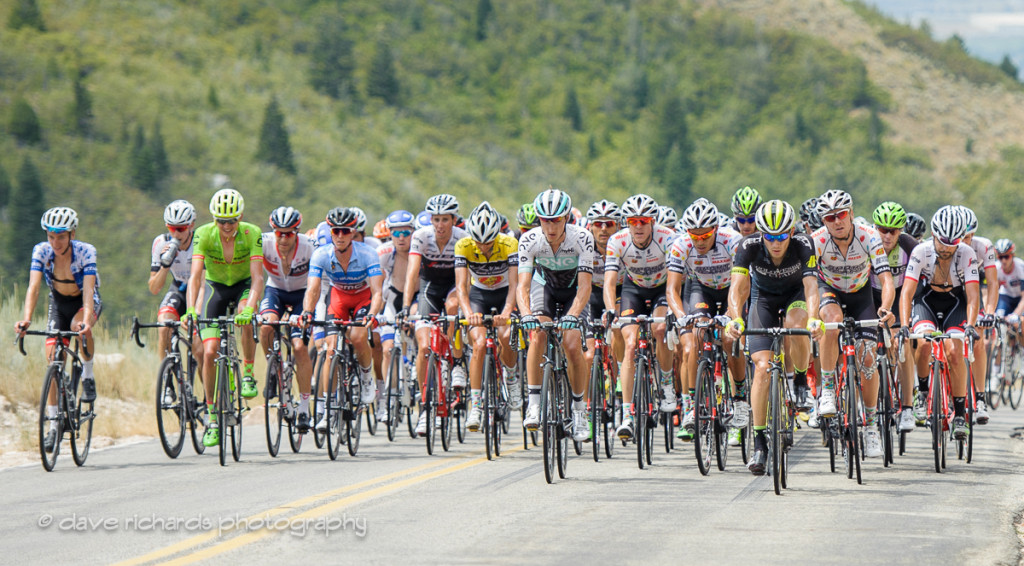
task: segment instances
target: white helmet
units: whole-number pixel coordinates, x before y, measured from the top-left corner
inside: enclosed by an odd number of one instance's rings
[[[367,222],[367,217],[364,211],[360,208],[356,207],[352,207],[353,212],[355,213],[358,220],[356,227],[356,232],[364,232]]]
[[[974,211],[966,206],[957,206],[965,220],[966,230],[966,235],[974,234],[978,228],[978,220]]]
[[[828,213],[837,210],[848,209],[852,209],[852,198],[847,192],[840,190],[828,190],[818,198],[816,210],[820,216],[824,216]]]
[[[618,221],[621,217],[618,205],[608,200],[604,199],[592,204],[585,215],[588,220],[593,220],[603,218],[613,219]]]
[[[542,192],[535,197],[533,204],[537,218],[550,219],[560,218],[571,214],[572,210],[572,204],[571,197],[566,193],[558,189],[552,187]]]
[[[275,209],[271,214],[269,218],[269,223],[271,227],[275,229],[298,228],[302,222],[302,217],[301,213],[292,207],[281,206]]]
[[[621,213],[624,218],[637,217],[644,217],[657,218],[659,211],[659,206],[653,198],[644,194],[638,194],[630,197],[624,202],[621,208]]]
[[[46,211],[41,219],[41,226],[46,231],[58,233],[76,230],[78,223],[77,213],[73,209],[66,207],[55,207]]]
[[[233,219],[241,217],[244,210],[244,200],[240,193],[236,190],[231,188],[223,188],[215,193],[211,200],[209,208],[212,216],[216,219]]]
[[[1011,254],[1015,252],[1015,246],[1011,239],[1003,238],[996,241],[994,245],[995,250],[997,254]]]
[[[470,215],[466,224],[466,228],[469,235],[475,242],[485,243],[493,241],[500,233],[502,220],[501,215],[485,200],[473,210]]]
[[[942,206],[931,219],[931,228],[933,236],[950,241],[962,239],[966,235],[967,229],[967,224],[963,214],[956,206],[950,205]]]
[[[733,218],[723,212],[719,212],[718,223],[719,227],[729,227],[732,222]]]
[[[426,204],[425,211],[432,215],[443,215],[445,214],[458,215],[459,209],[459,205],[457,199],[453,195],[447,194],[439,194],[429,198]]]
[[[684,212],[680,222],[685,230],[693,230],[718,226],[720,221],[718,209],[713,203],[704,198],[697,198]]]
[[[165,208],[164,215],[165,224],[173,226],[182,226],[192,224],[196,217],[196,212],[194,206],[188,201],[179,199],[172,202]]]
[[[669,206],[659,206],[659,213],[657,219],[657,223],[669,228],[674,228],[678,220],[678,217],[675,209]]]

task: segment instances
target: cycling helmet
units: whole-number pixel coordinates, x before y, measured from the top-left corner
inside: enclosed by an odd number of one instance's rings
[[[422,211],[416,218],[416,226],[419,228],[432,226],[431,217],[431,213],[427,211]]]
[[[240,217],[244,210],[244,200],[241,194],[237,190],[230,188],[223,188],[215,193],[210,202],[209,210],[215,219],[236,219]]]
[[[523,204],[517,213],[516,220],[520,227],[532,227],[538,225],[538,220],[534,206],[531,202],[526,204]]]
[[[426,204],[425,211],[433,215],[441,215],[445,214],[458,215],[459,209],[459,205],[457,199],[453,195],[447,194],[439,194],[429,198]]]
[[[326,221],[331,228],[342,227],[356,229],[358,224],[359,219],[358,215],[353,208],[339,207],[329,210]]]
[[[358,221],[356,228],[357,231],[361,232],[365,232],[365,228],[367,223],[367,219],[366,215],[362,209],[357,207],[351,207],[352,211],[357,215]]]
[[[173,226],[182,226],[191,224],[195,221],[196,213],[194,206],[186,200],[179,200],[172,201],[165,209],[164,214],[165,224]]]
[[[659,213],[657,219],[657,223],[669,228],[674,228],[678,220],[678,216],[674,208],[667,206],[659,206]]]
[[[638,217],[644,217],[657,218],[659,211],[659,206],[653,198],[644,194],[638,194],[630,197],[624,202],[620,210],[623,218]]]
[[[718,225],[721,227],[729,227],[732,222],[733,218],[723,212],[719,212],[718,221]]]
[[[748,186],[746,186],[737,190],[733,196],[731,202],[731,208],[734,215],[739,216],[749,216],[755,214],[763,200],[758,191]]]
[[[509,225],[508,218],[504,215],[499,213],[500,223],[500,232],[505,233],[509,231]]]
[[[974,234],[978,228],[978,220],[974,211],[968,207],[962,206],[956,207],[959,209],[965,220],[966,230],[966,235]]]
[[[404,210],[396,210],[389,214],[384,221],[386,229],[389,230],[399,227],[415,227],[415,223],[416,219],[411,212]]]
[[[876,225],[887,228],[896,229],[901,229],[907,224],[907,216],[904,208],[899,203],[888,201],[879,205],[873,212],[873,220]]]
[[[810,222],[812,215],[816,215],[817,198],[815,196],[804,201],[801,205],[799,212],[800,220],[804,222]]]
[[[713,203],[704,198],[698,198],[683,213],[680,223],[685,230],[693,230],[718,226],[720,221],[718,209]]]
[[[282,206],[274,210],[271,214],[269,220],[269,224],[273,229],[298,228],[301,224],[302,220],[302,216],[298,211],[291,207]]]
[[[386,226],[386,222],[384,219],[380,219],[374,226],[372,233],[373,237],[383,241],[389,237],[389,232]]]
[[[823,216],[832,211],[846,209],[852,209],[852,198],[847,192],[840,190],[828,190],[818,198],[817,209],[819,216]]]
[[[558,189],[550,188],[539,194],[534,200],[533,205],[535,213],[538,218],[549,219],[560,218],[570,214],[572,209],[572,201],[568,194]]]
[[[912,212],[907,214],[907,221],[904,230],[906,233],[917,239],[921,239],[926,230],[926,224],[924,218],[918,214]]]
[[[994,248],[997,254],[1002,255],[1009,254],[1013,254],[1015,251],[1015,244],[1011,240],[1006,238],[1003,238],[996,241],[994,245]]]
[[[604,218],[612,219],[618,221],[621,217],[618,205],[608,200],[604,199],[592,204],[588,210],[586,216],[588,220],[594,220]]]
[[[864,226],[869,226],[869,224],[866,218],[862,216],[856,216],[854,219],[854,223],[857,224]]]
[[[78,223],[77,213],[73,209],[66,207],[55,207],[46,211],[41,219],[41,226],[46,231],[58,233],[76,230]]]
[[[792,206],[785,202],[780,200],[773,200],[765,203],[757,210],[755,221],[757,229],[763,233],[778,234],[789,231],[795,224],[796,215]]]
[[[962,212],[955,206],[951,205],[947,205],[940,208],[932,218],[931,223],[932,234],[937,238],[941,238],[947,240],[956,240],[961,239],[966,235],[967,227],[966,220]]]
[[[468,218],[467,227],[467,231],[470,237],[475,241],[481,243],[491,242],[500,234],[501,226],[501,215],[485,200],[473,210]]]
[[[568,221],[569,224],[574,224],[579,225],[581,220],[583,216],[581,211],[577,207],[572,207],[570,211],[570,215]]]

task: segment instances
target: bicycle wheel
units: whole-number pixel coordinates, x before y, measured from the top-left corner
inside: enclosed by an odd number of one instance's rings
[[[602,359],[603,353],[599,347],[595,352],[591,370],[591,376],[589,384],[589,412],[591,427],[592,453],[595,462],[599,461],[601,450],[602,437],[605,433],[602,429],[606,429],[604,421],[604,377],[602,369]]]
[[[781,431],[782,392],[780,388],[780,381],[784,378],[777,369],[773,369],[770,373],[769,405],[765,432],[768,438],[768,468],[773,478],[774,491],[777,495],[781,495],[782,484],[781,469],[782,436]]]
[[[454,410],[452,405],[453,397],[453,393],[450,384],[450,369],[447,376],[441,376],[440,386],[439,395],[438,415],[440,415],[440,433],[443,451],[448,452],[451,447],[452,419]]]
[[[280,355],[272,354],[268,361],[265,391],[270,394],[265,399],[264,407],[265,411],[265,427],[268,451],[272,457],[276,457],[279,452],[284,420],[283,393]]]
[[[847,377],[846,390],[848,397],[846,407],[849,419],[849,433],[850,453],[853,460],[853,467],[858,485],[862,483],[862,475],[861,464],[863,457],[863,446],[860,435],[861,434],[860,425],[861,421],[860,404],[859,400],[860,392],[859,384],[856,379],[856,374],[852,371],[848,371]]]
[[[225,467],[227,458],[227,451],[228,447],[226,443],[227,431],[228,427],[226,422],[230,411],[230,399],[231,377],[229,371],[227,361],[223,359],[217,363],[217,380],[216,389],[217,393],[216,406],[216,410],[217,422],[219,427],[218,456],[220,465]]]
[[[203,432],[200,429],[200,425],[208,420],[209,416],[205,396],[201,402],[195,395],[197,385],[195,375],[198,369],[189,355],[188,365],[189,369],[188,380],[189,397],[187,401],[188,405],[188,409],[186,415],[193,447],[195,452],[200,455],[204,453],[206,448],[202,441]],[[199,383],[200,387],[202,387],[202,383]]]
[[[636,447],[638,469],[644,469],[646,458],[645,444],[647,437],[646,431],[647,425],[647,406],[646,395],[647,391],[644,385],[644,369],[645,361],[642,356],[635,356],[635,362],[633,392],[634,430],[634,440]]]
[[[458,441],[461,445],[466,441],[468,413],[467,411],[464,394],[453,390],[452,394],[454,399],[453,410],[454,423]]]
[[[39,409],[39,448],[43,466],[46,471],[52,471],[55,465],[63,437],[66,411],[66,403],[58,381],[62,378],[62,369],[56,365],[51,365],[48,369],[44,379]],[[52,390],[57,399],[57,415],[53,417],[47,417],[48,400]],[[55,431],[55,441],[51,452],[45,451],[45,439],[52,426]]]
[[[156,417],[161,444],[165,453],[169,458],[174,459],[179,455],[184,444],[185,436],[185,423],[184,392],[180,386],[178,376],[180,369],[173,357],[166,357],[159,368],[155,402],[156,408]],[[173,400],[169,403],[165,402],[165,394],[168,390],[173,392]]]
[[[427,387],[425,399],[421,400],[421,411],[426,408],[426,442],[428,455],[433,455],[435,444],[436,425],[435,421],[437,412],[438,402],[438,369],[439,363],[433,355],[428,358],[427,375]]]
[[[622,412],[621,407],[618,402],[618,397],[615,392],[615,385],[616,381],[613,376],[606,372],[602,373],[607,377],[602,384],[603,392],[603,406],[601,409],[603,414],[601,418],[605,455],[609,460],[613,456],[615,440],[615,432],[621,421]]]
[[[1003,396],[1002,391],[1003,381],[1001,377],[1001,370],[1000,365],[1003,355],[1003,344],[997,343],[998,337],[989,342],[987,349],[987,360],[985,378],[985,399],[989,408],[993,410],[998,409]]]
[[[1014,345],[1010,350],[1011,354],[1007,361],[1009,371],[1006,369],[1002,370],[1009,384],[1007,394],[1009,403],[1015,411],[1020,407],[1022,398],[1024,395],[1024,376],[1021,372],[1022,366],[1022,353],[1019,345]]]
[[[877,414],[880,427],[880,434],[882,443],[883,467],[888,467],[893,461],[893,449],[896,424],[894,420],[893,397],[891,378],[886,357],[879,357],[877,376],[879,387],[879,395],[878,404],[880,409]]]
[[[73,460],[78,468],[84,465],[90,451],[93,422],[95,415],[93,410],[94,402],[83,402],[80,398],[80,379],[76,378],[71,385],[72,389],[71,399],[76,400],[77,406],[74,411],[69,411],[69,425],[73,426],[68,430]],[[76,367],[76,371],[82,371]]]
[[[932,445],[934,453],[934,465],[936,473],[941,473],[943,467],[945,438],[945,433],[943,429],[945,424],[945,416],[943,411],[944,385],[944,378],[938,367],[937,361],[932,368],[930,396],[931,400],[931,409],[928,422],[932,433]]]
[[[330,363],[327,380],[327,396],[324,406],[324,415],[327,424],[323,441],[327,447],[330,460],[336,460],[339,453],[342,440],[342,423],[343,419],[342,412],[344,396],[342,381],[346,378],[345,364],[340,355],[336,353]]]
[[[300,453],[302,442],[304,434],[300,433],[297,422],[299,412],[292,393],[293,389],[293,382],[295,374],[293,363],[289,363],[284,366],[280,390],[279,389],[282,400],[282,405],[286,407],[291,406],[291,417],[286,419],[288,432],[289,445],[293,453]],[[287,415],[288,411],[282,408]]]
[[[549,363],[544,366],[544,375],[542,384],[541,405],[541,441],[543,454],[545,479],[548,484],[552,484],[556,473],[558,454],[558,435],[557,430],[561,425],[556,402],[554,375]]]
[[[572,423],[572,417],[570,408],[571,400],[568,384],[568,379],[563,368],[555,372],[556,390],[556,403],[557,413],[560,417],[556,430],[558,442],[557,447],[557,463],[558,475],[562,480],[566,477],[568,446],[571,437]],[[578,456],[581,452],[581,448],[573,441]]]
[[[492,429],[491,434],[492,438],[493,450],[495,456],[501,456],[501,445],[502,437],[508,430],[510,413],[508,399],[508,390],[499,365],[495,364],[495,379],[493,382],[494,398],[493,417],[490,424]]]
[[[386,406],[386,419],[387,437],[389,442],[393,442],[400,424],[401,409],[400,404],[400,392],[399,387],[401,380],[401,353],[399,348],[396,347],[391,349],[390,359],[385,386],[387,389],[385,398]]]
[[[488,460],[493,460],[495,455],[493,451],[496,430],[492,430],[492,423],[496,424],[493,412],[495,407],[494,380],[494,361],[492,351],[487,351],[485,358],[483,369],[481,419],[481,426],[483,429],[485,440],[485,453]]]
[[[244,401],[241,395],[240,379],[237,377],[242,375],[238,363],[234,362],[233,367],[236,378],[236,387],[233,393],[233,402],[232,404],[234,416],[233,426],[231,426],[231,439],[232,457],[237,463],[240,459],[242,440],[242,434],[243,430],[242,423],[244,412],[245,412]]]
[[[727,370],[727,366],[723,361],[722,366],[723,370],[720,386],[716,386],[717,405],[714,430],[714,437],[716,464],[720,471],[725,471],[727,462],[729,428],[727,424],[731,421],[734,412],[731,386],[732,382]]]
[[[322,415],[320,415],[321,410],[317,401],[322,395],[326,396],[326,391],[322,394],[320,390],[320,385],[324,380],[329,381],[329,379],[323,376],[324,367],[327,357],[325,351],[318,350],[311,382],[312,399],[310,411],[310,419],[314,426],[312,429],[315,447],[320,450],[324,447],[325,439],[325,435],[317,431],[315,427]]]
[[[358,451],[361,436],[362,418],[364,412],[369,412],[367,406],[361,405],[361,380],[357,369],[358,365],[353,362],[350,366],[350,373],[348,380],[346,407],[344,414],[346,418],[346,442],[349,455],[354,457]]]
[[[831,434],[830,432],[826,431],[826,445],[829,451],[829,461],[831,474],[836,472],[836,459],[838,448],[836,440]]]
[[[973,440],[975,409],[976,396],[973,389],[973,383],[968,382],[968,386],[970,387],[966,404],[967,422],[969,426],[968,431],[968,436],[965,442],[966,444],[966,462],[971,464],[973,455]]]
[[[716,409],[713,370],[708,360],[704,358],[700,363],[697,370],[696,396],[693,400],[695,434],[693,439],[698,468],[701,474],[707,476],[710,471],[714,440],[715,420]]]

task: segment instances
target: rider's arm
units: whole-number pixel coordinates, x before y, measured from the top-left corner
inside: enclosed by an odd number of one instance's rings
[[[263,260],[262,253],[259,257],[253,256],[250,260],[250,270],[251,284],[249,298],[247,305],[255,310],[259,305],[264,289]]]
[[[911,323],[911,316],[913,300],[918,284],[918,280],[905,277],[901,291],[901,295],[899,307],[900,318],[901,324],[905,327],[910,327]]]
[[[517,284],[516,297],[519,310],[522,316],[532,314],[530,307],[530,293],[532,281],[532,270],[529,272],[519,272],[519,276]]]
[[[411,306],[414,297],[419,287],[419,276],[422,260],[422,256],[418,254],[409,253],[406,271],[406,279],[404,287],[403,300],[403,307],[407,308]]]
[[[979,287],[979,283],[975,281],[970,281],[965,284],[965,288],[967,296],[967,325],[972,326],[976,325],[979,311],[979,300],[980,296]]]
[[[987,288],[987,299],[983,305],[986,314],[994,314],[998,304],[998,289],[999,291],[997,267],[990,266],[985,269],[985,276],[988,283]]]
[[[685,307],[681,295],[682,290],[685,278],[685,274],[670,270],[668,274],[666,293],[667,302],[670,309],[677,318],[682,318],[685,314]]]
[[[163,289],[167,276],[170,271],[170,267],[159,266],[158,271],[151,271],[148,282],[148,287],[151,294],[156,295]]]
[[[384,305],[382,289],[384,280],[383,274],[377,274],[369,277],[368,280],[371,291],[371,303],[368,316],[375,316],[381,313]]]
[[[307,285],[303,301],[303,312],[314,312],[320,297],[321,291],[321,277],[310,274],[307,279]]]
[[[94,305],[94,300],[96,280],[96,275],[85,275],[83,278],[83,314],[81,332],[87,332],[92,326],[95,320]]]
[[[204,287],[204,283],[203,279],[205,266],[204,257],[198,253],[194,253],[191,264],[191,268],[186,297],[186,307],[194,309],[197,308],[198,297],[200,290]],[[196,252],[200,252],[198,246],[199,242],[197,238],[196,245],[197,243]]]
[[[817,277],[805,275],[802,280],[809,318],[820,319],[819,313],[820,299],[818,288]]]
[[[33,313],[37,303],[40,289],[43,282],[43,271],[32,270],[30,273],[30,278],[25,301],[23,313],[22,322],[30,323],[32,318]],[[27,324],[24,326],[27,328]]]
[[[729,290],[728,309],[728,315],[733,319],[742,318],[743,311],[743,307],[746,303],[750,292],[750,279],[749,274],[746,269],[734,267],[731,277],[731,282]]]
[[[515,307],[516,303],[516,294],[518,287],[518,271],[516,265],[510,265],[507,276],[509,281],[506,303],[501,313],[502,316],[509,316]]]
[[[459,305],[462,312],[466,317],[473,314],[469,299],[470,275],[468,267],[456,267],[455,269],[455,283]]]
[[[577,275],[577,290],[575,298],[567,313],[572,316],[580,317],[588,304],[592,288],[592,273],[586,272],[579,272]]]
[[[877,274],[878,279],[882,286],[881,293],[881,308],[891,312],[893,308],[893,302],[895,298],[895,288],[891,272],[885,271]]]

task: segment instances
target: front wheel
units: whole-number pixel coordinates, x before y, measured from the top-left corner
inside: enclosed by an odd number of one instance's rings
[[[283,389],[281,383],[281,364],[279,356],[273,355],[268,361],[268,367],[266,377],[266,391],[270,395],[264,399],[265,419],[265,427],[268,451],[271,457],[276,457],[279,452],[284,420],[284,401],[282,393]]]
[[[541,441],[543,454],[545,479],[548,484],[553,483],[556,473],[558,455],[558,434],[557,429],[561,424],[556,403],[554,376],[549,364],[545,365],[541,401]]]
[[[879,362],[877,376],[879,383],[879,400],[880,410],[877,416],[879,422],[883,456],[883,466],[888,467],[894,460],[894,452],[896,421],[896,412],[893,405],[893,388],[889,367],[886,360],[883,356]]]
[[[43,466],[46,471],[52,471],[56,462],[63,436],[66,411],[66,404],[57,381],[63,378],[61,368],[56,365],[51,365],[48,370],[44,379],[39,409],[39,448]],[[45,450],[45,439],[52,429],[56,438],[50,452]],[[48,416],[48,407],[52,413],[54,406],[49,405],[49,398],[52,392],[57,398],[55,415]]]
[[[771,475],[773,476],[774,490],[777,495],[781,495],[782,486],[782,470],[783,462],[782,453],[784,449],[782,439],[782,418],[783,402],[780,382],[783,378],[776,369],[770,373],[770,386],[768,419],[766,430],[768,437],[768,444]]]
[[[335,461],[340,451],[342,436],[342,381],[345,377],[345,365],[340,358],[336,355],[330,364],[327,380],[327,395],[324,405],[324,416],[327,424],[323,441],[327,446],[329,458]]]
[[[180,454],[185,438],[185,393],[179,386],[178,374],[180,367],[173,358],[168,357],[163,360],[159,370],[156,391],[156,416],[159,434],[163,450],[169,458],[174,459]]]
[[[232,365],[236,382],[236,387],[233,393],[233,401],[232,405],[234,414],[234,421],[231,427],[231,441],[232,457],[234,461],[238,462],[240,458],[242,443],[242,435],[243,429],[242,424],[243,416],[245,411],[244,402],[241,393],[241,379],[238,377],[242,375],[239,364],[235,363]]]
[[[944,426],[946,422],[943,408],[944,384],[944,376],[937,368],[933,368],[931,379],[931,413],[929,417],[929,424],[932,436],[932,446],[934,454],[934,468],[937,473],[941,473],[944,466],[945,438]]]
[[[715,415],[716,409],[713,370],[707,360],[702,360],[697,371],[696,396],[693,402],[695,434],[693,439],[698,468],[701,474],[706,476],[710,473],[713,449],[715,425]]]
[[[94,417],[94,402],[84,402],[79,399],[80,380],[76,380],[73,385],[74,391],[73,399],[77,399],[77,408],[73,415],[69,415],[69,421],[75,424],[69,432],[73,460],[78,467],[83,466],[89,454]],[[184,435],[182,430],[181,442],[183,445]]]
[[[345,412],[347,420],[346,425],[346,442],[349,455],[354,457],[357,453],[359,446],[361,434],[362,412],[373,413],[360,403],[361,395],[361,381],[357,372],[353,372],[349,377],[349,386],[347,390],[346,408]],[[355,370],[355,364],[350,367]]]

